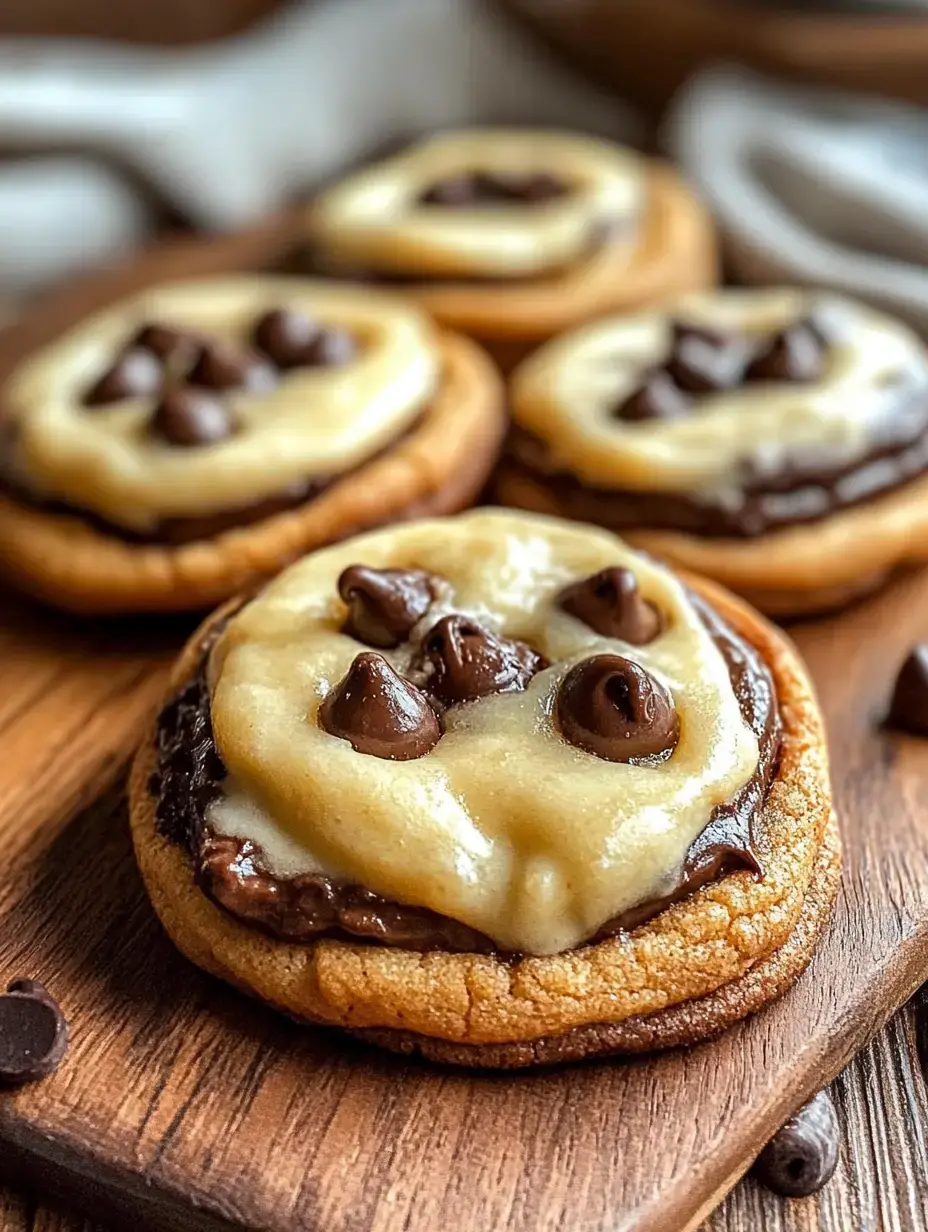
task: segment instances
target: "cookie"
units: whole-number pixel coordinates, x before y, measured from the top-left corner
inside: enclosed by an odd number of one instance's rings
[[[305,215],[306,259],[315,269],[335,277],[357,277],[396,283],[442,324],[483,341],[506,367],[546,338],[604,312],[639,310],[683,292],[713,285],[718,275],[714,228],[706,211],[671,166],[594,138],[561,132],[502,129],[460,131],[431,137],[334,185],[311,202]]]
[[[837,608],[880,585],[895,566],[928,558],[928,364],[920,340],[902,323],[825,291],[720,290],[683,298],[664,311],[602,321],[554,340],[519,367],[510,380],[514,428],[498,478],[498,497],[506,504],[603,524],[673,564],[713,577],[769,614],[788,616]]]
[[[177,664],[162,714],[137,755],[129,790],[136,855],[153,904],[174,942],[195,963],[298,1019],[341,1027],[393,1048],[466,1065],[516,1066],[690,1042],[709,1036],[781,993],[808,962],[836,890],[839,860],[822,725],[808,679],[790,643],[746,606],[707,581],[678,577],[607,532],[510,511],[482,510],[454,518],[398,525],[307,556],[246,604],[220,610],[191,640]]]
[[[489,359],[471,340],[438,331],[419,310],[384,293],[291,279],[249,276],[156,286],[99,313],[23,362],[5,387],[3,485],[0,500],[0,574],[22,589],[62,608],[87,613],[203,609],[266,577],[306,550],[395,519],[453,512],[469,504],[484,485],[499,448],[504,422],[502,386]]]

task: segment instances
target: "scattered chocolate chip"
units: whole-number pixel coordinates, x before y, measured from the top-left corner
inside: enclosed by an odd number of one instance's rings
[[[66,1052],[68,1035],[66,1022],[57,1003],[37,981],[20,979],[10,984],[5,995],[0,996],[0,1082],[21,1083],[33,1081],[48,1075],[58,1067]]]
[[[553,174],[542,172],[524,174],[479,172],[448,177],[430,186],[419,198],[419,204],[449,207],[461,207],[484,204],[515,203],[539,204],[564,196],[568,191],[567,186]]]
[[[196,344],[196,340],[193,335],[177,329],[157,324],[147,324],[140,329],[134,340],[133,346],[145,348],[163,361],[173,359],[178,353],[191,352]]]
[[[614,417],[626,421],[681,418],[690,412],[692,404],[691,396],[679,387],[669,373],[659,368],[646,374],[643,383],[618,405],[613,413]]]
[[[347,740],[357,752],[387,759],[405,761],[423,756],[433,748],[440,738],[440,729],[437,717],[423,694],[408,681],[401,677],[382,656],[371,652],[363,652],[355,658],[347,674],[327,696],[320,707],[319,720],[323,728],[334,736]]]
[[[731,388],[739,382],[742,376],[746,357],[743,344],[738,338],[677,322],[673,326],[673,343],[671,353],[664,368],[679,388],[689,393],[700,394]]]
[[[337,580],[339,593],[349,610],[343,629],[349,635],[369,645],[384,648],[394,647],[407,638],[410,631],[427,610],[434,597],[430,575],[421,570],[375,569],[355,564],[345,569]]]
[[[222,403],[210,393],[187,387],[180,387],[168,392],[156,407],[151,420],[151,430],[171,445],[182,447],[194,447],[210,445],[222,441],[233,434],[233,424],[228,411]]]
[[[917,735],[928,736],[928,643],[919,643],[911,650],[898,672],[886,721],[889,726]]]
[[[291,309],[276,309],[266,313],[257,322],[254,331],[254,342],[272,361],[278,368],[285,369],[301,365],[307,348],[319,334],[319,326],[307,314]]]
[[[787,1197],[801,1197],[810,1195],[821,1189],[833,1175],[837,1164],[841,1135],[836,1109],[827,1091],[821,1091],[786,1122],[761,1152],[755,1164],[755,1172],[759,1180],[775,1193]]]
[[[744,379],[748,381],[782,381],[798,383],[815,381],[821,377],[825,364],[826,347],[820,334],[812,324],[804,321],[797,321],[766,340],[747,368]]]
[[[276,382],[276,375],[272,366],[260,355],[250,350],[223,343],[214,343],[201,346],[187,379],[192,384],[217,390],[244,389],[255,393],[265,391],[273,387]]]
[[[424,687],[444,705],[449,706],[497,693],[523,690],[531,678],[546,665],[544,659],[522,642],[497,637],[474,620],[460,615],[449,615],[438,621],[422,640],[422,655],[426,670],[431,669]]]
[[[605,637],[618,638],[635,645],[643,645],[653,640],[661,632],[662,623],[660,615],[654,606],[643,598],[635,574],[625,567],[610,567],[567,587],[559,594],[557,602],[561,608]]]
[[[114,364],[86,393],[84,399],[85,405],[94,406],[108,404],[125,399],[150,395],[159,390],[163,379],[162,366],[157,357],[150,351],[136,346],[123,353]]]
[[[569,671],[559,686],[556,703],[557,720],[564,738],[570,743],[606,760],[617,762],[631,762],[669,752],[675,747],[679,736],[679,719],[671,697],[663,685],[636,663],[615,654],[600,654],[584,660]]]

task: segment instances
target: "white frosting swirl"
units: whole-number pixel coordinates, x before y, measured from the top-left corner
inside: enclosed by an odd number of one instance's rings
[[[616,914],[676,886],[687,850],[718,804],[734,795],[757,769],[758,745],[742,716],[723,657],[674,576],[604,531],[508,511],[489,510],[391,528],[315,553],[288,569],[227,625],[211,658],[212,715],[217,745],[230,773],[224,796],[211,807],[207,818],[218,831],[252,839],[262,845],[273,871],[286,874],[319,869],[348,878],[396,901],[429,908],[479,929],[505,949],[544,954],[576,946]],[[319,704],[365,647],[341,631],[346,611],[335,586],[342,569],[355,562],[375,567],[418,567],[447,578],[452,594],[419,625],[424,628],[449,608],[475,617],[500,634],[527,641],[552,663],[520,693],[500,694],[451,708],[445,733],[430,753],[413,761],[393,762],[357,752],[317,723]],[[551,718],[557,685],[572,665],[598,652],[615,652],[640,663],[670,690],[681,721],[680,741],[670,759],[656,766],[606,762],[565,742]],[[602,637],[555,605],[563,586],[614,564],[634,570],[644,596],[662,612],[667,626],[653,642],[641,647]],[[400,672],[408,664],[410,649],[385,652]]]
[[[775,473],[794,459],[815,459],[834,469],[864,456],[897,392],[910,397],[909,412],[928,422],[928,363],[921,340],[905,325],[849,300],[827,293],[791,289],[723,290],[686,296],[660,311],[605,319],[573,331],[542,347],[517,370],[512,380],[512,409],[515,422],[545,441],[550,468],[569,472],[597,487],[689,493],[736,507],[741,500],[743,471]],[[689,416],[628,422],[615,417],[614,411],[640,385],[646,372],[664,362],[670,353],[673,320],[758,338],[812,315],[828,337],[825,373],[811,383],[760,381],[698,396]]]
[[[89,510],[122,527],[145,532],[167,518],[206,515],[270,499],[307,479],[342,473],[370,457],[412,424],[425,407],[440,380],[440,357],[432,325],[414,306],[374,291],[290,278],[247,276],[158,286],[99,313],[25,361],[12,375],[3,398],[16,430],[11,464],[18,481],[37,495]],[[148,431],[157,396],[133,397],[102,406],[84,405],[86,390],[107,371],[142,326],[152,322],[200,333],[222,342],[248,343],[255,323],[264,312],[279,308],[300,310],[322,324],[346,328],[359,342],[356,356],[344,365],[328,368],[298,368],[281,373],[278,383],[269,391],[228,390],[219,395],[237,421],[237,433],[222,442],[199,448],[175,448]]]
[[[325,260],[346,267],[438,278],[524,277],[548,272],[586,257],[602,228],[615,223],[628,225],[628,244],[634,241],[632,225],[643,204],[645,176],[643,160],[633,152],[590,137],[538,130],[489,129],[444,133],[417,143],[402,153],[351,175],[321,194],[307,210],[308,240]],[[479,204],[450,207],[423,206],[419,197],[440,180],[478,171],[507,175],[552,174],[568,186],[567,194],[542,203]]]

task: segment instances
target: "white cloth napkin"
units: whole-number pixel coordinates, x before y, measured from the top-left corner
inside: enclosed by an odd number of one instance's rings
[[[664,143],[703,194],[720,223],[732,272],[741,280],[756,283],[791,282],[832,287],[888,309],[928,333],[928,111],[871,98],[796,88],[721,66],[697,75],[677,97],[665,123]]]

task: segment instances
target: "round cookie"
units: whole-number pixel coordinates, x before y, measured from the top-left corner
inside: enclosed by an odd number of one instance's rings
[[[542,340],[603,312],[639,310],[681,293],[714,284],[718,275],[714,226],[703,207],[671,166],[599,140],[571,133],[502,129],[464,131],[437,135],[334,185],[308,206],[305,220],[307,255],[314,268],[337,277],[357,276],[402,283],[403,290],[441,323],[483,341],[506,367]]]
[[[505,424],[500,380],[487,356],[467,338],[440,332],[413,306],[380,292],[289,278],[242,276],[152,287],[99,313],[20,363],[3,390],[5,448],[0,505],[0,573],[15,585],[53,604],[82,613],[203,609],[264,578],[310,548],[391,520],[457,511],[475,499],[493,465]]]
[[[391,1047],[468,1065],[523,1065],[689,1042],[713,1033],[781,993],[808,962],[836,889],[839,860],[821,723],[808,680],[790,644],[754,613],[715,586],[689,578],[685,585],[608,534],[524,515],[484,510],[455,520],[398,527],[312,556],[286,572],[242,612],[221,611],[190,641],[175,670],[171,690],[199,749],[204,749],[204,711],[192,700],[196,681],[208,681],[208,715],[227,773],[203,816],[182,821],[237,840],[225,886],[262,863],[278,879],[252,881],[248,896],[219,893],[213,863],[192,856],[166,819],[164,762],[159,796],[150,794],[159,763],[155,732],[145,740],[132,771],[131,812],[137,858],[154,905],[173,940],[193,961],[295,1017],[344,1027]],[[574,670],[621,652],[648,678],[659,713],[665,692],[678,720],[622,732],[574,706],[573,719],[608,738],[598,754],[587,752],[564,716]],[[379,705],[355,706],[348,683],[364,690],[357,663],[388,660],[414,696],[416,680],[441,722],[438,735],[413,706],[393,761],[364,742],[385,732],[359,720]],[[750,862],[722,863],[692,890],[684,872],[714,818],[747,790],[756,791]],[[342,911],[330,936],[305,933],[286,886],[308,878],[317,893],[320,868],[372,888]],[[779,751],[750,727],[731,670],[754,655],[777,700],[764,730],[783,724]],[[488,630],[502,657],[444,654],[441,671],[434,664],[436,628],[446,630],[451,611]],[[596,569],[622,573],[622,637],[602,634],[602,591],[583,582]],[[356,607],[357,596],[378,593],[351,565],[405,571],[401,602],[392,579],[389,603]],[[393,943],[402,911],[418,914],[403,922],[409,944],[378,943],[371,919]],[[635,868],[605,873],[610,840]],[[422,600],[422,574],[432,578],[442,560],[444,584]],[[462,802],[468,818],[444,828],[451,799]],[[743,639],[743,650],[725,659],[724,638]],[[255,743],[243,734],[253,727],[260,706],[263,736]],[[289,702],[281,696],[298,673],[301,683]],[[468,701],[461,703],[461,665],[466,663]],[[375,853],[364,843],[367,832],[379,835]],[[162,754],[173,740],[160,726]],[[346,809],[353,826],[333,825]],[[197,670],[211,644],[207,674]]]
[[[879,585],[895,566],[927,559],[928,365],[920,340],[903,324],[831,293],[778,289],[758,291],[725,290],[683,298],[661,313],[604,320],[551,342],[523,364],[511,377],[513,430],[496,489],[505,504],[605,525],[672,563],[715,578],[770,614],[787,616],[836,608]]]

